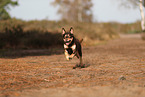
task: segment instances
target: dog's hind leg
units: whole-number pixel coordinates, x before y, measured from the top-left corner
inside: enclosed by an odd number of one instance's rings
[[[85,68],[85,65],[83,64],[82,55],[80,58],[80,66],[81,68]]]
[[[85,67],[83,64],[82,55],[81,57],[78,51],[76,54],[76,55],[80,62],[78,63],[80,64],[76,64],[73,68],[74,69],[78,67],[82,68],[86,68]]]
[[[80,44],[80,49],[78,51],[78,55],[80,60],[79,67],[84,68],[85,68],[84,63],[83,65],[82,55],[82,51],[81,46]]]
[[[78,50],[75,55],[79,60],[80,55],[79,57],[79,55]],[[75,69],[78,67],[80,67],[80,64],[77,64],[72,68]]]

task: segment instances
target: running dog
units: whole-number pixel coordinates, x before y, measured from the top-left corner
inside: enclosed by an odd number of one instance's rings
[[[77,68],[78,67],[84,68],[84,66],[82,60],[82,51],[81,44],[83,40],[82,38],[80,41],[74,37],[74,33],[73,35],[74,31],[72,27],[71,27],[69,32],[66,32],[64,28],[62,28],[62,33],[64,44],[65,55],[67,60],[69,60],[73,58],[75,55],[79,60],[80,58],[80,63],[74,66],[73,69]]]

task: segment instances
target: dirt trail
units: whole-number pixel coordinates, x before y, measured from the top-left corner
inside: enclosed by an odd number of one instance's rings
[[[72,61],[66,61],[64,54],[55,55],[46,55],[46,54],[39,56],[28,56],[16,58],[12,59],[13,58],[0,58],[0,71],[1,75],[0,82],[0,92],[1,96],[12,97],[18,96],[23,97],[145,97],[145,41],[141,40],[139,36],[124,36],[122,34],[120,39],[111,40],[105,44],[89,47],[83,47],[83,59],[85,64],[90,64],[90,66],[86,68],[78,69],[71,69],[78,61],[75,57]]]

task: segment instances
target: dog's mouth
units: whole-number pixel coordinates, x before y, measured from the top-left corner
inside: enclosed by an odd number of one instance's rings
[[[71,43],[66,43],[66,45],[69,45]]]
[[[68,45],[72,42],[73,38],[64,38],[64,41],[66,45]]]
[[[69,40],[64,43],[67,45],[69,45],[71,42],[71,40]]]

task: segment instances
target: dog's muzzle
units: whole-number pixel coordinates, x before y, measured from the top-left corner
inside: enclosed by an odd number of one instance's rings
[[[66,44],[67,43],[71,42],[71,40],[66,40]]]

